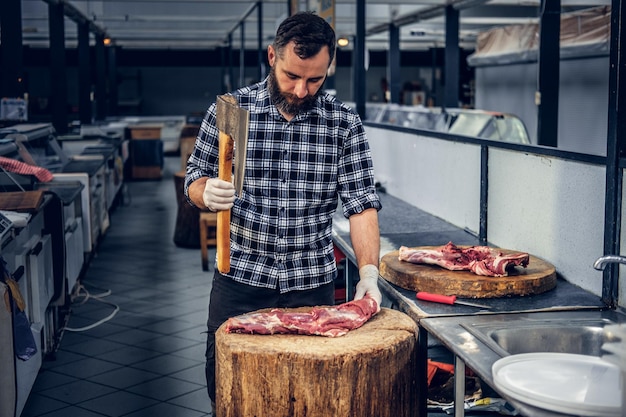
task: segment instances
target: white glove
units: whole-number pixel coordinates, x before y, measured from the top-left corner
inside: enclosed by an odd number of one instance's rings
[[[229,210],[233,205],[235,198],[235,189],[233,183],[222,180],[218,178],[209,178],[206,182],[203,194],[203,200],[204,204],[209,210],[213,212],[225,210]]]
[[[382,295],[378,287],[379,270],[375,265],[369,264],[360,268],[359,273],[360,279],[356,286],[356,290],[354,299],[357,300],[363,298],[366,294],[377,301],[379,311],[382,300]]]

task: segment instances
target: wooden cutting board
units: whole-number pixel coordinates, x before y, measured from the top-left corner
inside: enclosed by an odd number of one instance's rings
[[[33,212],[37,210],[43,199],[43,195],[44,191],[39,190],[35,191],[11,192],[0,193],[0,210],[23,212]]]
[[[414,291],[423,291],[446,295],[454,295],[467,298],[493,298],[514,295],[527,295],[543,293],[556,287],[556,274],[555,267],[549,263],[530,254],[528,268],[516,267],[505,277],[492,277],[480,276],[468,271],[451,271],[436,265],[414,264],[398,260],[398,251],[393,251],[383,256],[380,263],[380,275],[388,281],[400,287]],[[436,246],[415,247],[415,249],[436,249]],[[516,251],[500,249],[504,253],[511,253]]]

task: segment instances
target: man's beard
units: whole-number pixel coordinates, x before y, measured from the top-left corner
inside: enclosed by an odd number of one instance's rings
[[[276,78],[274,67],[271,67],[268,78],[268,87],[271,101],[277,108],[281,112],[290,115],[296,115],[300,113],[305,113],[313,108],[317,99],[322,93],[323,83],[314,95],[308,95],[301,99],[294,94],[282,92]]]

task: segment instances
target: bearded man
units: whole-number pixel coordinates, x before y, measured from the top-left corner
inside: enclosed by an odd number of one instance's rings
[[[326,21],[313,13],[303,12],[289,17],[280,24],[273,43],[266,52],[271,71],[265,80],[232,93],[241,107],[248,110],[250,118],[243,190],[236,196],[233,183],[218,179],[218,134],[215,102],[210,106],[203,121],[187,166],[184,190],[189,202],[202,209],[212,211],[231,210],[230,271],[226,273],[214,272],[209,303],[206,376],[209,397],[215,402],[215,332],[228,318],[260,309],[328,305],[334,304],[334,281],[337,275],[332,238],[332,219],[341,198],[343,215],[349,219],[351,242],[359,269],[359,280],[356,285],[355,300],[368,295],[381,304],[381,294],[378,287],[378,268],[380,247],[378,213],[382,206],[376,191],[370,150],[361,120],[355,112],[322,89],[335,53],[335,33]]]

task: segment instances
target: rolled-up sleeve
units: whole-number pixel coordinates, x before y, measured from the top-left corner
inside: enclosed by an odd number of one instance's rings
[[[343,150],[339,166],[339,193],[342,203],[343,215],[347,218],[354,214],[358,214],[367,209],[374,208],[379,211],[382,207],[379,197],[376,192],[373,165],[370,150],[364,129],[359,117],[355,114],[346,132],[346,136],[343,141]]]

